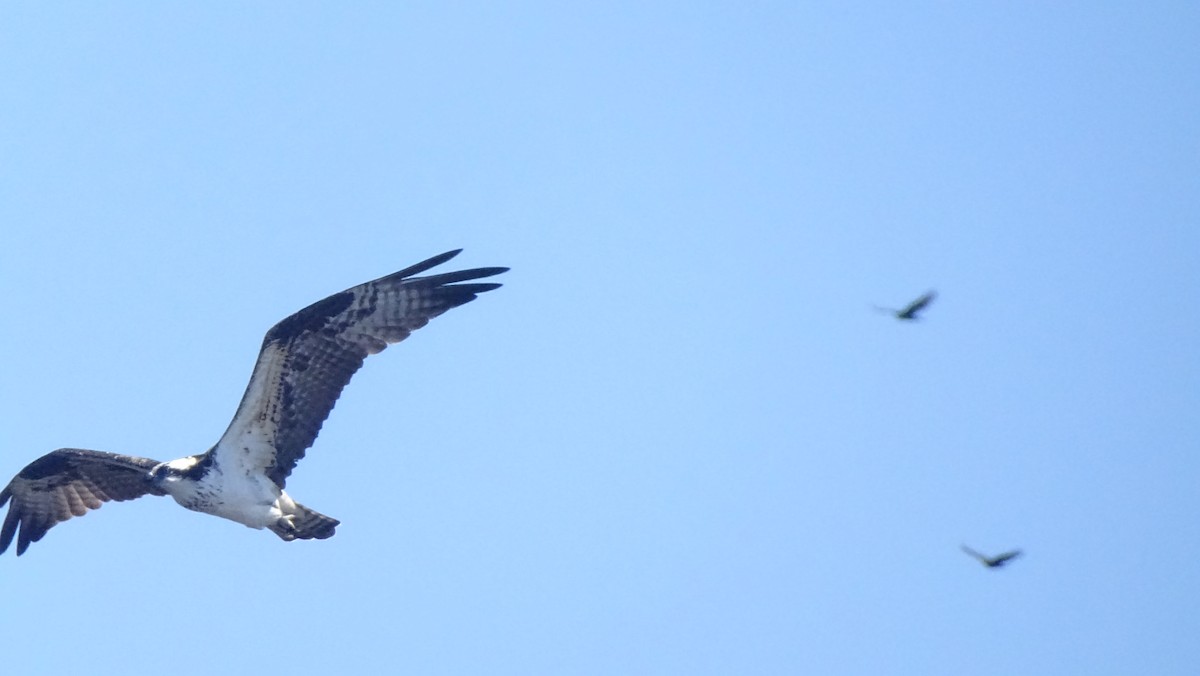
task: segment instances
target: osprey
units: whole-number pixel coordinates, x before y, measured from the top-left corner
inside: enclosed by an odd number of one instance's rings
[[[208,452],[164,462],[120,454],[69,448],[56,450],[27,465],[0,493],[0,508],[12,500],[0,533],[0,554],[7,550],[16,534],[18,556],[56,524],[102,506],[107,500],[124,501],[148,495],[170,495],[183,507],[229,519],[256,529],[267,528],[284,540],[331,538],[339,521],[301,505],[284,491],[286,480],[315,439],[345,386],[367,357],[401,341],[439,315],[502,285],[495,283],[458,283],[501,274],[507,267],[487,267],[420,277],[415,276],[456,256],[462,249],[444,253],[385,277],[347,289],[315,303],[282,320],[267,332],[245,393],[226,432]]]
[[[1022,554],[1021,550],[1014,550],[994,556],[988,556],[976,551],[965,545],[961,545],[961,548],[964,552],[980,561],[983,565],[989,568],[998,568],[1002,567]]]
[[[930,290],[901,309],[897,309],[875,306],[878,311],[889,313],[894,315],[897,319],[909,321],[913,321],[919,319],[918,314],[925,309],[933,302],[937,295],[935,291]]]

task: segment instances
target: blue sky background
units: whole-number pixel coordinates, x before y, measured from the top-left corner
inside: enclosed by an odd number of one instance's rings
[[[299,500],[344,521],[334,540],[294,543],[177,507],[164,497],[114,505],[59,526],[21,558],[0,557],[5,673],[572,674],[1193,674],[1199,662],[1200,430],[1200,8],[1193,3],[197,3],[4,3],[0,10],[0,275],[5,298],[0,481],[55,447],[78,446],[168,459],[207,450],[228,424],[267,327],[309,302],[455,247],[467,249],[445,269],[507,264],[504,288],[447,315],[365,365],[287,487]],[[904,325],[872,310],[872,304],[900,305],[932,287],[942,294],[921,323]],[[961,542],[992,553],[1019,546],[1027,555],[1005,570],[988,571],[959,552]]]

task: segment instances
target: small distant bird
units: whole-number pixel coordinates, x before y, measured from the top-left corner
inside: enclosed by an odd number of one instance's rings
[[[497,283],[472,281],[506,272],[506,267],[488,267],[417,276],[459,254],[457,249],[325,298],[280,321],[267,332],[246,391],[228,429],[210,451],[165,462],[99,451],[66,448],[54,451],[27,465],[0,493],[0,508],[12,501],[0,532],[0,555],[16,537],[18,557],[59,523],[101,507],[104,502],[168,495],[185,508],[221,517],[258,529],[267,528],[284,540],[331,538],[339,521],[301,505],[284,491],[285,481],[309,449],[344,388],[367,357],[401,341],[439,315],[501,286]],[[407,424],[428,426],[448,423],[417,419]],[[402,433],[393,420],[387,423]]]
[[[918,314],[931,304],[937,295],[935,291],[931,290],[901,309],[887,308],[876,306],[877,310],[893,314],[897,319],[910,321],[919,319]]]
[[[1022,554],[1021,550],[1014,550],[997,555],[993,557],[989,557],[974,550],[962,544],[961,548],[964,552],[980,561],[985,566],[989,568],[998,568],[1002,567]]]

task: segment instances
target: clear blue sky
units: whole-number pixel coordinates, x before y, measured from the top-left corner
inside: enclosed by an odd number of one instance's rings
[[[1200,10],[1195,3],[259,3],[5,3],[0,9],[0,279],[5,297],[0,482],[51,449],[76,446],[168,459],[206,450],[226,428],[267,327],[313,300],[455,247],[467,250],[448,267],[511,265],[504,288],[449,314],[365,364],[287,487],[295,497],[344,522],[333,540],[291,543],[154,498],[114,505],[59,526],[21,558],[0,557],[5,673],[207,675],[212,673],[1038,675],[1193,674],[1200,663],[1200,358]],[[901,324],[871,307],[902,304],[931,287],[942,294],[921,323]],[[988,571],[958,551],[962,542],[992,553],[1020,546],[1027,554],[1006,570]]]

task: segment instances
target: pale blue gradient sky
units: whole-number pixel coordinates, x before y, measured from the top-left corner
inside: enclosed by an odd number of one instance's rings
[[[291,543],[155,499],[115,505],[57,527],[22,558],[0,557],[5,673],[190,674],[234,673],[589,674],[1192,674],[1200,660],[1200,460],[1200,10],[1194,3],[825,3],[511,3],[132,3],[6,3],[0,13],[0,275],[7,304],[0,481],[55,447],[79,446],[168,459],[208,449],[228,423],[267,327],[310,301],[455,247],[467,249],[449,268],[508,265],[504,288],[449,314],[365,365],[287,487],[301,501],[344,521],[334,540]],[[930,287],[942,294],[921,323],[903,326],[870,307],[902,304]],[[1028,554],[1004,571],[986,571],[957,550],[963,541],[987,552],[1022,546]]]

